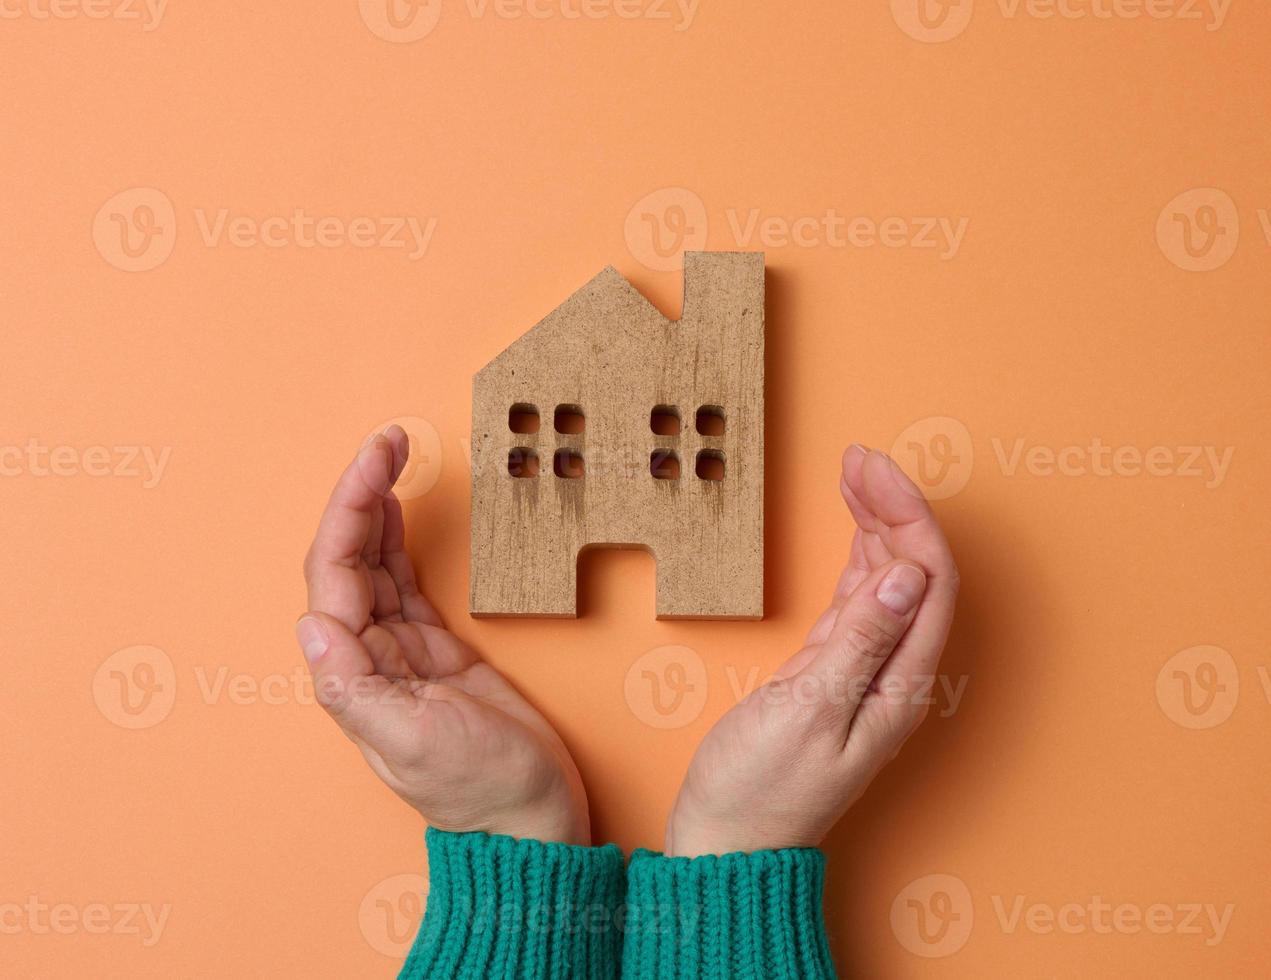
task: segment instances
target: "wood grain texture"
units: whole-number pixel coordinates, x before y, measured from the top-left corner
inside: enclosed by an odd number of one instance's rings
[[[667,319],[611,267],[604,270],[481,370],[474,378],[470,612],[475,616],[575,616],[578,555],[591,547],[635,547],[649,549],[656,561],[656,617],[761,619],[763,612],[764,364],[764,258],[761,252],[686,253],[683,314],[678,322]],[[656,435],[650,417],[657,406],[673,408],[679,415],[679,434]],[[553,423],[558,405],[582,410],[582,432],[561,433]],[[514,433],[509,413],[519,405],[538,412],[538,432]],[[722,410],[722,434],[699,433],[696,416],[702,407]],[[582,477],[558,476],[553,458],[562,451],[582,460]],[[678,478],[657,479],[650,470],[655,452],[664,472],[673,453],[679,464]],[[723,467],[722,480],[698,476],[698,456],[704,452],[706,472]],[[537,456],[538,475],[517,477],[509,471],[527,472],[530,453]]]

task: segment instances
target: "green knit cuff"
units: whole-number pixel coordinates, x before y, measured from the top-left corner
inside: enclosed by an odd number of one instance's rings
[[[429,828],[426,833],[429,864],[429,888],[425,915],[413,947],[399,976],[408,980],[470,978],[523,978],[572,977],[611,980],[616,977],[621,942],[618,915],[625,888],[622,852],[614,845],[592,848],[475,833],[453,834]]]
[[[645,850],[634,852],[629,867],[622,980],[749,978],[756,980],[822,980],[835,977],[826,937],[821,906],[825,856],[816,849],[784,849],[691,858],[669,857]]]

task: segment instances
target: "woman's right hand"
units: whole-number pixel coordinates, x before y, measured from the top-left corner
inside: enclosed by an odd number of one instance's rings
[[[587,798],[575,763],[553,728],[507,681],[444,626],[436,611],[419,591],[410,558],[405,551],[401,507],[391,491],[407,460],[408,438],[399,426],[371,438],[343,473],[333,491],[305,561],[309,609],[296,624],[297,638],[312,671],[318,700],[360,750],[378,776],[436,828],[455,832],[476,831],[587,846],[590,842]]]

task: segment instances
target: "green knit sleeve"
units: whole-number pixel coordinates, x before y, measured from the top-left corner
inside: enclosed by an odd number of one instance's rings
[[[835,976],[826,936],[821,906],[825,864],[823,853],[814,849],[785,849],[692,858],[670,857],[641,849],[633,855],[628,870],[626,929],[622,980],[721,980],[725,978],[752,978],[756,980],[826,980]]]
[[[585,978],[589,980],[616,980],[621,942],[619,912],[625,889],[623,855],[615,845],[591,848],[474,833],[452,834],[429,828],[426,834],[429,864],[429,888],[425,915],[414,945],[398,978],[408,980],[534,980],[550,978]]]

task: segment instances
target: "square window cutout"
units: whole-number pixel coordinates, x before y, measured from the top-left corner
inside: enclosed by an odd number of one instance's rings
[[[722,436],[725,431],[725,416],[722,407],[711,405],[704,405],[697,410],[696,417],[696,429],[699,434],[709,436]]]
[[[650,418],[650,428],[654,434],[662,436],[676,436],[680,434],[681,428],[681,422],[678,409],[664,404],[653,407]]]
[[[723,453],[715,450],[703,450],[698,453],[696,463],[696,475],[703,480],[713,482],[723,481],[725,474],[725,459]]]
[[[510,450],[508,456],[508,473],[515,478],[530,478],[539,476],[539,460],[535,451],[527,447],[518,447]]]
[[[513,433],[522,434],[532,434],[538,432],[540,427],[540,419],[538,409],[533,405],[525,403],[517,403],[512,406],[509,412],[509,428]]]
[[[553,469],[556,476],[565,479],[578,479],[584,476],[585,468],[584,459],[582,455],[576,451],[568,449],[560,449],[555,452]]]
[[[556,407],[554,415],[554,425],[556,432],[564,434],[579,434],[585,431],[585,418],[582,408],[576,405],[563,404]]]
[[[663,480],[679,480],[681,473],[681,468],[679,459],[676,453],[670,450],[659,449],[652,452],[650,459],[650,472],[654,479]]]

